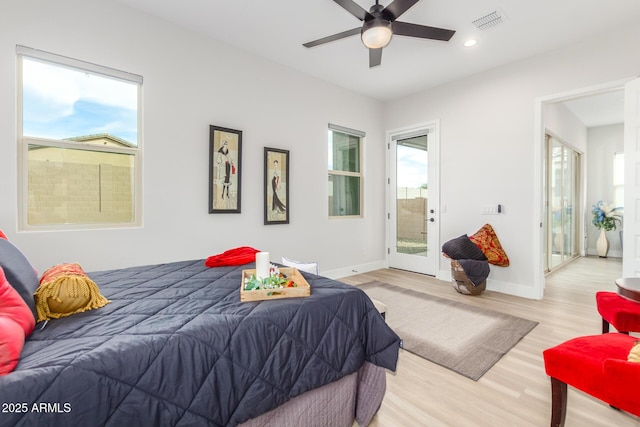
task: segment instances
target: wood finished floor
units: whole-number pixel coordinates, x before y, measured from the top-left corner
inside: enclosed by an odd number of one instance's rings
[[[601,320],[595,307],[595,293],[599,290],[615,291],[615,279],[621,276],[622,267],[620,259],[587,257],[580,258],[546,278],[545,295],[543,301],[531,300],[488,291],[479,296],[467,296],[456,293],[449,282],[437,280],[429,276],[393,269],[384,269],[342,278],[344,282],[355,285],[376,280],[537,321],[539,325],[525,337],[477,382],[469,379],[405,351],[401,349],[396,373],[387,372],[387,391],[380,410],[372,422],[373,427],[421,426],[533,427],[548,426],[550,421],[550,384],[543,367],[542,350],[577,336],[599,334],[601,330]],[[613,409],[601,402],[569,387],[566,427],[640,427],[640,419]]]

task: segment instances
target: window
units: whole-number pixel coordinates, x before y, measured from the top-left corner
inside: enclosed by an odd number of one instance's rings
[[[365,133],[333,125],[329,125],[328,138],[328,212],[330,217],[362,217],[362,196],[363,180],[361,164],[362,150],[362,141]]]
[[[20,215],[20,229],[53,229],[139,225],[141,214],[140,201],[141,77],[109,68],[24,47],[18,45],[19,83],[18,104],[19,118],[18,129],[21,177],[19,179]]]

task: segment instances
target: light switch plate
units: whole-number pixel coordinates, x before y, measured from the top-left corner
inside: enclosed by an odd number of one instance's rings
[[[501,205],[497,204],[492,204],[488,205],[482,205],[481,208],[481,214],[484,215],[496,215],[500,213],[501,213]]]

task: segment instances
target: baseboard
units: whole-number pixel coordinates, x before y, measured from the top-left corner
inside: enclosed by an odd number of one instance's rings
[[[448,282],[450,282],[452,277],[451,276],[451,269],[444,270],[440,269],[436,274],[436,279],[442,280]]]
[[[535,299],[539,300],[543,297],[539,296],[533,287],[509,282],[494,280],[489,277],[487,280],[487,290],[503,293],[519,297],[530,299]],[[437,278],[438,279],[446,281],[450,283],[452,279],[450,268],[449,270],[439,270]]]
[[[334,279],[338,279],[343,277],[347,277],[352,275],[364,273],[380,269],[387,268],[387,263],[383,260],[338,269],[325,271],[321,270],[320,273],[323,276],[328,277]]]
[[[609,250],[607,254],[608,257],[617,258],[621,258],[623,257],[622,252],[622,250]],[[591,256],[599,256],[597,250],[598,249],[587,249],[587,254]]]
[[[509,282],[500,281],[489,278],[487,280],[487,290],[503,293],[529,299],[541,299],[541,296],[536,293],[533,287]],[[337,279],[380,269],[389,268],[384,260],[379,261],[326,271],[321,270],[320,275],[334,279]],[[437,274],[436,278],[451,283],[451,269],[447,270],[439,270]]]
[[[503,293],[519,297],[530,299],[541,300],[542,296],[531,286],[527,286],[519,284],[508,282],[487,279],[487,290]]]

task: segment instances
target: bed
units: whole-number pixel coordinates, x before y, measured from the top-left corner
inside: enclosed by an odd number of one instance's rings
[[[310,297],[256,302],[240,302],[239,293],[242,270],[254,267],[249,265],[208,268],[201,259],[88,273],[110,303],[103,307],[37,325],[26,341],[15,371],[0,377],[0,426],[59,426],[80,425],[103,426],[177,426],[352,425],[354,419],[361,425],[367,425],[380,405],[385,389],[385,370],[395,370],[400,342],[398,337],[386,324],[368,297],[358,288],[314,274],[302,273],[312,288]]]

